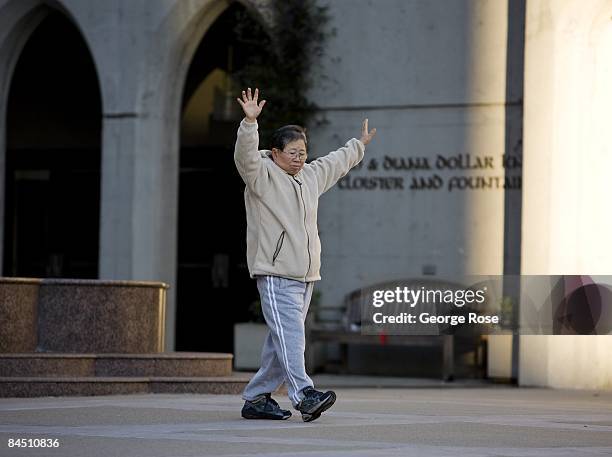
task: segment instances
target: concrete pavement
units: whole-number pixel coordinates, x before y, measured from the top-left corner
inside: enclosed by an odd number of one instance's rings
[[[462,388],[339,388],[337,404],[314,423],[303,423],[297,413],[287,421],[248,421],[240,418],[241,398],[232,395],[153,394],[89,397],[57,397],[0,399],[0,456],[134,457],[253,456],[361,456],[454,456],[458,454],[470,456],[612,456],[612,392],[576,391],[489,386]],[[6,445],[11,438],[58,438],[59,448],[10,448]],[[289,407],[287,398],[276,395],[282,406]]]

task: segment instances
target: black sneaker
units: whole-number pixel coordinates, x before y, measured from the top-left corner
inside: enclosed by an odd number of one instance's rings
[[[283,420],[288,419],[292,415],[290,411],[281,409],[278,403],[272,398],[270,393],[266,393],[258,396],[254,400],[250,401],[246,400],[241,412],[242,417],[246,419],[260,419]]]
[[[296,409],[301,412],[303,421],[308,422],[312,421],[320,417],[322,413],[331,407],[336,400],[336,394],[332,391],[322,392],[318,391],[311,387],[303,388],[304,397],[297,406]]]

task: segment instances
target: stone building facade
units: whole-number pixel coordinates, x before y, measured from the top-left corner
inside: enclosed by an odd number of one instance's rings
[[[525,0],[404,1],[328,0],[333,35],[314,71],[327,76],[308,95],[320,107],[311,130],[310,153],[319,156],[359,134],[360,121],[366,116],[379,132],[362,165],[322,198],[319,221],[323,250],[321,301],[330,313],[352,290],[382,281],[430,275],[444,278],[459,274],[607,274],[610,268],[612,219],[607,209],[607,175],[612,155],[606,134],[612,94],[609,83],[612,65],[612,1]],[[253,294],[235,295],[233,291],[248,288],[240,237],[243,221],[240,184],[231,168],[231,126],[222,119],[230,66],[227,43],[232,40],[227,11],[242,9],[261,22],[271,21],[264,1],[194,0],[0,0],[0,190],[0,250],[5,277],[31,271],[61,275],[76,271],[83,275],[108,279],[158,280],[170,284],[166,330],[167,350],[183,349],[181,333],[200,331],[219,319],[231,324]],[[599,388],[612,386],[611,337],[537,336],[498,342],[500,356],[490,366],[526,385]],[[47,223],[35,216],[44,211],[65,216],[55,227],[57,248],[47,247],[42,261],[30,247],[40,236],[36,228]],[[35,64],[55,52],[57,65],[74,67],[75,81],[53,83],[53,58],[42,69]],[[68,179],[55,172],[53,151],[62,151],[63,163],[81,163]],[[54,206],[28,212],[51,189],[58,189]],[[68,101],[57,113],[40,108],[53,102],[54,87]],[[70,240],[78,240],[81,252],[65,253]],[[19,159],[29,157],[40,166],[27,168]],[[93,251],[79,264],[79,253]],[[181,318],[193,327],[178,325]]]

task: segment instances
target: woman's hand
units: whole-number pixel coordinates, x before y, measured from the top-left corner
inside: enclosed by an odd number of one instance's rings
[[[261,112],[267,100],[262,100],[258,105],[258,88],[255,89],[254,96],[252,96],[251,92],[251,88],[248,88],[247,92],[242,91],[242,99],[237,97],[237,100],[241,105],[245,115],[247,122],[254,123]]]
[[[372,129],[369,133],[368,130],[368,120],[367,118],[363,121],[362,126],[362,130],[361,139],[360,139],[364,145],[365,145],[369,144],[372,139],[375,135],[376,131],[376,128]]]

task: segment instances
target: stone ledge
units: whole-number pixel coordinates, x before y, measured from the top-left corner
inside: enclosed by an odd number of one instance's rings
[[[182,382],[186,383],[207,382],[248,382],[252,375],[234,374],[236,375],[224,376],[190,377],[123,377],[115,376],[95,377],[91,376],[77,377],[0,377],[0,383],[20,382],[37,383],[62,383],[66,382],[75,383],[112,383],[119,382],[124,383],[159,382],[159,383],[168,382]]]
[[[242,375],[235,376],[188,378],[142,377],[131,377],[127,378],[113,377],[37,378],[0,377],[0,397],[4,398],[13,397],[71,396],[89,396],[144,393],[177,393],[240,394],[248,383],[249,378]]]
[[[80,354],[48,353],[42,354],[36,353],[22,354],[0,354],[0,377],[52,377],[56,379],[63,377],[83,377],[94,376],[102,378],[107,377],[214,377],[229,376],[232,372],[232,365],[233,355],[220,353],[195,353],[179,354],[175,353],[155,354]]]
[[[118,358],[141,359],[175,359],[233,359],[233,354],[229,353],[190,352],[155,353],[145,354],[107,353],[100,354],[88,353],[89,354],[81,353],[34,352],[32,353],[8,353],[0,354],[0,359],[5,358],[26,358],[30,359],[35,358]]]
[[[21,284],[44,285],[73,285],[80,286],[84,285],[99,286],[110,286],[119,287],[123,286],[128,287],[148,287],[169,289],[169,285],[165,283],[156,281],[143,281],[121,280],[74,279],[66,278],[32,278],[10,277],[0,277],[0,284]]]

